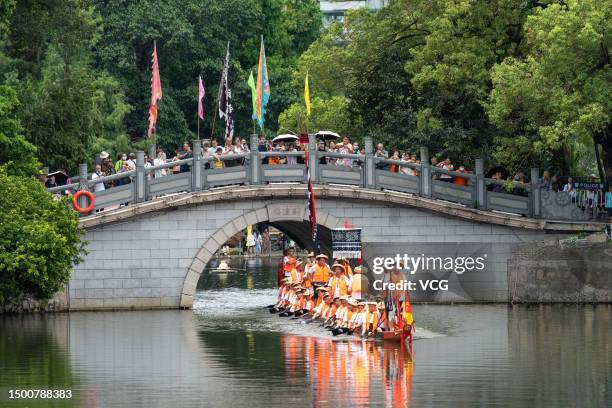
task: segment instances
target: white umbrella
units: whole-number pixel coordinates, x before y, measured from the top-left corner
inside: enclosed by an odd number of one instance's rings
[[[277,136],[271,141],[277,143],[282,141],[283,142],[294,142],[300,139],[296,136],[291,134],[282,134]]]
[[[340,138],[340,135],[334,132],[330,131],[323,130],[318,132],[314,135],[318,138],[316,139],[329,140],[335,140]]]

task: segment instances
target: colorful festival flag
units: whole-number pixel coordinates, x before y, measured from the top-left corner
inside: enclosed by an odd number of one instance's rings
[[[318,229],[316,217],[316,211],[315,196],[311,178],[311,175],[309,165],[309,154],[308,145],[306,145],[305,158],[305,163],[307,172],[308,194],[308,198],[309,218],[311,226],[311,237],[313,245],[313,250],[316,254],[320,254],[320,247],[318,237]]]
[[[160,78],[158,60],[156,48],[156,42],[154,42],[154,48],[152,56],[152,66],[151,89],[151,97],[149,110],[149,114],[148,137],[150,138],[155,127],[157,122],[158,112],[157,105],[159,100],[161,100],[162,96],[161,80]]]
[[[248,246],[249,241],[250,242],[252,234],[252,224],[248,224],[247,227],[247,235],[246,240]]]
[[[231,103],[231,91],[229,87],[229,43],[228,41],[226,56],[224,62],[224,67],[222,75],[221,82],[219,89],[219,118],[225,118],[226,123],[225,138],[233,138],[234,129],[233,118],[233,109]]]
[[[263,128],[265,112],[265,108],[268,103],[270,95],[270,86],[268,76],[263,36],[261,38],[261,43],[259,59],[257,83],[256,88],[256,101],[255,106],[257,117],[257,121],[261,129]]]
[[[247,83],[251,90],[252,101],[253,111],[252,115],[252,119],[255,120],[257,119],[257,112],[256,105],[257,95],[256,86],[254,78],[252,71],[250,71],[250,75]]]
[[[199,77],[198,88],[198,115],[199,119],[204,120],[204,116],[203,103],[202,101],[205,95],[205,89],[202,80],[201,76]]]
[[[304,96],[307,113],[309,116],[311,111],[310,106],[310,95],[309,88],[308,75],[308,71],[305,78]]]

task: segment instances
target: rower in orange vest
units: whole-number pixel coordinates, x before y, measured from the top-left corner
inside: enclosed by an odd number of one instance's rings
[[[323,296],[328,293],[328,288],[324,287],[318,287],[316,290],[316,302],[315,307],[318,307],[322,302],[323,304]]]
[[[312,289],[306,289],[305,292],[305,297],[303,309],[303,313],[304,317],[311,317],[314,313],[315,306],[315,302],[313,298],[314,292]]]
[[[313,286],[312,285],[312,280],[315,269],[317,263],[316,261],[314,252],[310,252],[307,257],[308,257],[308,261],[305,263],[304,268],[304,284],[308,283],[309,287]]]
[[[323,254],[319,254],[316,258],[317,261],[312,278],[312,283],[317,286],[323,286],[328,283],[330,273],[330,269],[327,263],[328,257]]]
[[[336,263],[332,267],[334,274],[334,278],[330,280],[330,286],[333,295],[338,296],[347,296],[350,288],[349,283],[350,285],[349,279],[346,275],[345,268],[342,264]]]
[[[332,296],[328,294],[327,294],[325,295],[324,296],[324,305],[322,312],[322,316],[320,316],[326,320],[327,320],[331,318],[335,312],[337,306],[335,305],[334,300]]]
[[[312,279],[307,267],[310,264],[306,263],[306,264],[300,259],[298,259],[296,266],[299,271],[300,269],[302,276],[302,286],[307,289],[312,287]]]
[[[320,296],[322,303],[318,306],[315,307],[314,312],[312,316],[312,320],[318,319],[327,320],[329,316],[331,310],[332,300],[330,296],[326,293]]]
[[[370,336],[375,334],[377,331],[381,331],[379,327],[379,316],[376,302],[367,302],[368,306],[368,310],[365,317],[365,321],[362,330],[362,335],[366,335]]]
[[[301,267],[302,263],[302,261],[298,259],[294,264],[292,270],[291,268],[290,273],[291,281],[295,283],[300,283],[301,285],[304,277],[304,274]]]
[[[294,269],[296,264],[295,251],[294,247],[289,247],[291,248],[287,249],[283,258],[283,269],[285,277],[290,277],[291,275],[291,270]]]
[[[350,277],[353,275],[353,270],[347,258],[346,257],[342,257],[340,258],[339,259],[340,263],[345,267],[345,271],[347,276]]]
[[[334,320],[332,325],[332,328],[340,328],[342,324],[346,314],[348,311],[348,297],[345,295],[339,298],[340,300],[340,306],[338,307],[334,316]]]
[[[338,312],[338,310],[341,306],[341,302],[339,297],[335,296],[332,296],[333,300],[332,306],[331,307],[327,314],[327,318],[325,322],[325,326],[330,326],[333,322]]]

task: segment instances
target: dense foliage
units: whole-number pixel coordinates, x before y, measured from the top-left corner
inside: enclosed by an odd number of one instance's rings
[[[84,249],[76,213],[63,201],[56,200],[36,178],[41,163],[37,160],[38,148],[24,137],[25,130],[19,118],[30,108],[20,103],[16,89],[8,84],[13,83],[19,88],[30,86],[25,82],[18,82],[13,75],[0,85],[0,305],[17,302],[25,298],[48,299],[68,282],[72,266],[79,261]],[[5,42],[9,30],[8,21],[17,2],[3,2],[0,6],[0,44]],[[0,52],[0,64],[7,64],[7,57]],[[51,129],[53,124],[49,123],[47,127]],[[42,111],[41,115],[51,114]],[[56,117],[61,125],[61,118]]]
[[[396,0],[376,14],[361,10],[349,13],[344,22],[333,25],[321,35],[300,58],[299,66],[294,75],[294,86],[299,87],[308,70],[312,94],[326,97],[345,97],[348,119],[358,130],[352,136],[372,135],[389,146],[415,151],[419,145],[425,145],[434,151],[471,166],[476,156],[485,157],[490,165],[501,164],[512,170],[525,169],[534,165],[568,174],[585,175],[598,171],[594,148],[600,149],[608,180],[612,182],[611,77],[609,54],[611,10],[610,2],[580,1],[450,0]]]
[[[52,195],[44,191],[44,186],[33,177],[9,176],[3,167],[0,167],[0,304],[17,301],[26,296],[43,299],[49,298],[68,282],[72,266],[79,261],[83,248],[80,232],[77,228],[77,214],[65,202],[54,199]]]
[[[475,157],[484,157],[490,165],[501,164],[512,170],[534,166],[585,176],[604,166],[608,179],[612,178],[612,136],[610,124],[610,1],[428,0],[395,0],[375,14],[364,9],[350,11],[344,20],[323,29],[317,0],[66,0],[6,0],[0,7],[0,79],[5,109],[14,110],[21,121],[24,136],[36,149],[36,157],[45,165],[75,173],[78,162],[91,161],[96,151],[118,152],[145,146],[152,43],[157,42],[164,96],[160,104],[157,140],[169,152],[182,142],[196,137],[196,87],[198,75],[202,75],[206,89],[204,122],[200,124],[200,137],[211,135],[222,60],[229,41],[236,134],[243,137],[252,132],[250,92],[245,81],[257,64],[260,36],[265,39],[272,92],[264,129],[268,133],[328,128],[358,139],[370,135],[392,147],[416,151],[420,145],[471,166]],[[311,117],[305,116],[302,94],[305,72],[309,71],[313,110]],[[215,136],[221,136],[223,125],[215,127]]]
[[[159,107],[158,142],[169,151],[184,141],[196,138],[196,111],[197,77],[201,74],[206,88],[205,120],[200,127],[201,136],[210,136],[223,58],[229,41],[231,60],[230,80],[234,98],[236,134],[244,137],[252,132],[250,92],[246,83],[250,70],[256,68],[261,34],[265,39],[272,93],[265,128],[276,131],[278,114],[299,98],[291,83],[291,77],[299,55],[318,37],[322,21],[316,0],[180,0],[169,2],[165,0],[12,0],[0,6],[0,82],[15,89],[20,103],[18,111],[27,140],[36,146],[38,160],[53,169],[64,168],[74,175],[80,162],[91,162],[95,153],[106,150],[114,154],[143,144],[146,133],[151,57],[154,40],[157,44],[164,97]],[[217,126],[217,136],[221,135],[221,126]]]
[[[524,25],[523,58],[508,58],[494,67],[491,74],[493,86],[487,109],[491,121],[508,135],[520,135],[520,137],[507,137],[508,149],[516,151],[516,145],[524,144],[523,148],[538,154],[559,152],[559,158],[572,173],[580,170],[573,166],[576,153],[583,145],[603,145],[603,158],[608,180],[612,182],[612,71],[610,67],[609,45],[612,28],[612,10],[609,3],[591,0],[571,0],[560,4],[553,4],[544,9],[539,8],[528,18]]]

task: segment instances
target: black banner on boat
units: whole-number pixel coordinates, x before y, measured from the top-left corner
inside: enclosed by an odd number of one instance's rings
[[[361,228],[337,228],[331,230],[332,236],[332,243],[333,257],[336,258],[342,257],[351,258],[360,258],[362,246],[361,243]]]

